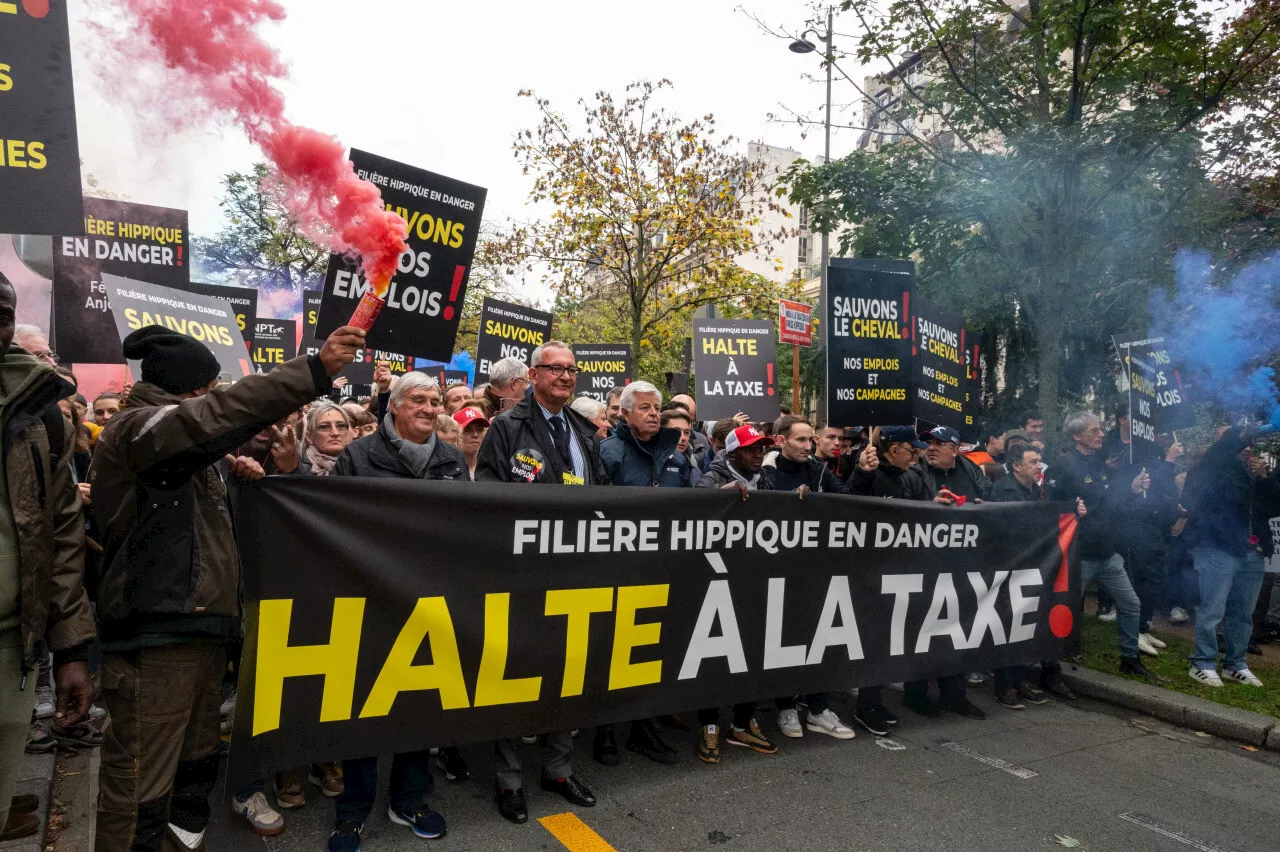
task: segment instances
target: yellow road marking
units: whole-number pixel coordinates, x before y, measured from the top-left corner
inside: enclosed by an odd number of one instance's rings
[[[572,812],[558,814],[541,818],[538,822],[571,852],[616,852],[615,848],[606,841]]]

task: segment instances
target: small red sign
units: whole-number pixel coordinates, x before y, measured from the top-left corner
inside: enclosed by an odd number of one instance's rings
[[[805,346],[813,346],[812,305],[785,300],[779,300],[779,343],[790,344]]]

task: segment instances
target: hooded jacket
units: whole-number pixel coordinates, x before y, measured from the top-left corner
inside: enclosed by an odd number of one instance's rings
[[[600,443],[601,461],[612,485],[667,487],[690,487],[690,461],[676,449],[681,437],[680,431],[667,427],[660,428],[649,447],[640,444],[628,423],[620,421],[613,429],[610,437]]]
[[[494,418],[478,453],[476,473],[476,481],[527,482],[539,484],[564,484],[567,470],[557,450],[548,424],[533,396],[529,394],[514,407]],[[610,484],[602,463],[595,425],[566,405],[561,413],[569,427],[574,429],[583,452],[586,485]]]
[[[240,572],[226,482],[216,463],[265,428],[329,390],[330,382],[317,355],[295,358],[266,374],[251,375],[197,397],[183,399],[145,381],[134,384],[125,407],[110,420],[98,442],[93,469],[94,514],[104,535],[103,572],[99,596],[99,618],[105,648],[119,652],[146,646],[193,640],[229,640],[239,633]]]
[[[331,475],[433,480],[468,480],[465,458],[457,448],[441,440],[436,441],[430,458],[421,476],[416,476],[403,459],[393,444],[389,429],[395,416],[388,414],[380,423],[376,431],[349,444],[340,454]]]
[[[35,647],[44,638],[55,655],[55,664],[86,658],[88,643],[95,637],[95,627],[83,583],[85,538],[82,504],[70,470],[75,435],[56,404],[75,389],[43,363],[14,345],[0,359],[0,436],[3,464],[0,474],[0,547],[7,552],[0,553],[0,631],[20,633],[24,670],[36,664]]]
[[[738,480],[730,469],[728,454],[722,451],[715,458],[710,467],[699,480],[695,487],[704,488],[719,488]],[[766,478],[763,467],[756,485],[756,490],[774,490],[772,482]]]

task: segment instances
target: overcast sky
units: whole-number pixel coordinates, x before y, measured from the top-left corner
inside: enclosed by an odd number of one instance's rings
[[[767,114],[780,112],[780,104],[819,117],[824,95],[823,84],[804,78],[821,74],[819,56],[789,53],[784,42],[767,35],[731,0],[548,0],[542,3],[490,0],[445,3],[428,0],[285,0],[289,19],[264,31],[292,69],[284,88],[292,121],[334,134],[346,144],[489,188],[485,219],[525,218],[529,179],[522,176],[510,149],[514,133],[537,123],[532,102],[515,97],[519,89],[530,88],[572,115],[576,100],[604,88],[619,95],[630,80],[669,78],[676,86],[662,101],[684,118],[714,112],[720,132],[755,141],[793,148],[810,157],[821,154],[821,131],[802,138],[800,128],[768,121]],[[234,128],[140,139],[134,119],[104,91],[91,71],[91,31],[73,21],[80,145],[85,171],[96,176],[104,189],[138,202],[189,209],[192,232],[209,234],[220,227],[219,178],[228,171],[247,169],[260,155]],[[744,0],[741,5],[774,26],[798,30],[814,12],[807,0]],[[854,131],[833,135],[833,155],[846,153],[857,142]],[[836,100],[852,100],[849,88],[837,86]],[[182,96],[173,90],[155,93],[156,98]]]

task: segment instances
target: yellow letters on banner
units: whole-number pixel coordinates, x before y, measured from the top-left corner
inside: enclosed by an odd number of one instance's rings
[[[475,707],[538,701],[542,677],[504,679],[509,643],[508,629],[510,597],[509,593],[486,594],[485,627],[484,644],[475,693]]]
[[[612,690],[661,682],[661,660],[638,663],[631,663],[632,648],[659,643],[661,622],[635,624],[636,611],[642,608],[665,607],[668,599],[669,585],[656,585],[619,587],[613,647],[608,690]]]
[[[264,600],[260,602],[253,717],[253,736],[277,729],[280,723],[281,704],[284,680],[289,677],[324,676],[320,722],[350,720],[352,707],[365,598],[335,598],[329,643],[325,645],[290,646],[288,641],[293,603],[291,599]]]
[[[470,707],[454,629],[445,597],[419,598],[415,608],[398,635],[359,715],[363,718],[388,715],[399,692],[439,690],[442,709],[447,710]],[[412,665],[424,640],[429,640],[432,661],[430,665]]]
[[[582,695],[588,651],[590,615],[594,613],[611,611],[613,603],[613,588],[589,588],[547,591],[544,615],[567,615],[565,661],[561,697]]]

